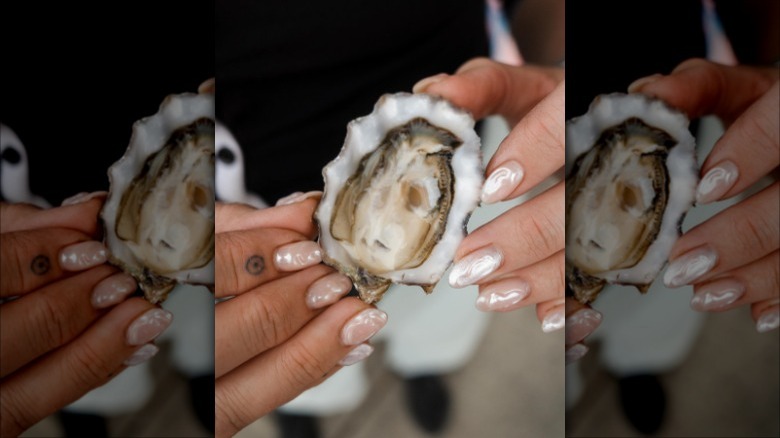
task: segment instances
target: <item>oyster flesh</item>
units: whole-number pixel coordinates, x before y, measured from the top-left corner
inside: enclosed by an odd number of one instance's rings
[[[134,277],[143,291],[146,299],[153,303],[162,302],[177,283],[214,285],[214,208],[215,196],[214,179],[215,159],[214,144],[215,128],[213,95],[180,94],[168,96],[161,105],[158,114],[135,122],[130,143],[124,156],[109,168],[110,191],[102,212],[106,245],[110,252],[110,261]]]
[[[483,176],[479,138],[474,130],[474,121],[470,115],[440,98],[422,94],[399,93],[380,97],[371,115],[351,121],[343,148],[337,157],[323,169],[325,184],[324,195],[314,216],[320,227],[319,241],[324,253],[323,260],[351,278],[364,301],[371,303],[379,300],[391,283],[415,284],[430,292],[452,262],[456,250],[465,235],[465,226],[472,211],[478,205]]]
[[[680,233],[680,227],[685,214],[693,204],[698,177],[694,139],[688,130],[688,120],[684,114],[670,108],[662,102],[637,94],[612,94],[596,97],[587,114],[569,121],[566,128],[566,263],[567,291],[583,303],[593,301],[606,283],[635,285],[641,292],[645,292],[667,261],[671,250]]]

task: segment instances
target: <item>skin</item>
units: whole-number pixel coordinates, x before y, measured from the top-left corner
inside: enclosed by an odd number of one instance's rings
[[[106,382],[125,368],[123,362],[140,347],[127,345],[124,333],[134,319],[155,306],[139,298],[132,298],[110,309],[94,309],[90,302],[92,290],[98,282],[119,271],[105,263],[79,272],[68,272],[58,266],[57,255],[62,248],[74,243],[97,239],[99,235],[97,219],[103,200],[93,199],[84,203],[46,210],[22,204],[14,205],[0,203],[0,233],[2,237],[2,275],[0,279],[0,297],[19,297],[0,306],[0,436],[16,436],[40,420]],[[47,256],[50,263],[48,269],[30,269],[30,261],[41,255]]]
[[[215,311],[215,387],[216,437],[231,436],[252,422],[311,387],[321,382],[340,368],[338,362],[354,348],[341,344],[340,333],[345,323],[360,312],[372,307],[355,298],[344,298],[325,308],[311,309],[306,305],[306,291],[313,282],[335,271],[321,263],[295,272],[278,270],[273,263],[274,250],[284,245],[313,239],[317,232],[312,216],[319,199],[307,199],[301,202],[260,210],[237,204],[216,204],[216,297],[234,297],[217,305]],[[257,263],[251,263],[248,271],[246,262],[252,257],[263,258],[265,267],[259,271]]]
[[[524,169],[524,176],[520,183],[504,200],[513,199],[527,192],[561,168],[564,163],[564,118],[565,84],[562,69],[531,67],[515,67],[480,58],[467,62],[453,75],[439,75],[434,83],[418,83],[414,91],[441,96],[458,106],[467,109],[477,119],[496,114],[504,117],[512,129],[486,167],[486,176],[509,161],[517,161]],[[504,257],[501,266],[478,283],[481,291],[511,279],[522,280],[530,285],[530,296],[503,311],[536,304],[537,314],[540,321],[563,304],[564,282],[564,183],[559,182],[552,187],[529,201],[515,207],[474,231],[464,239],[457,252],[455,262],[476,250],[491,245],[498,248]]]

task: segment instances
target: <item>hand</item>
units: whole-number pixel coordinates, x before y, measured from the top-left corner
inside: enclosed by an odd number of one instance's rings
[[[234,297],[218,304],[215,311],[215,400],[217,437],[231,436],[253,421],[327,378],[344,365],[350,365],[367,357],[374,350],[367,342],[386,322],[386,314],[353,297],[341,299],[353,288],[350,279],[321,264],[321,248],[312,240],[318,232],[311,218],[320,196],[317,191],[313,200],[310,194],[298,194],[282,199],[276,207],[260,210],[238,204],[216,204],[216,294],[217,298]]]
[[[97,220],[103,197],[78,196],[62,207],[43,211],[29,205],[0,204],[0,232],[2,236],[2,274],[0,282],[0,296],[5,301],[0,308],[0,436],[16,436],[43,418],[106,382],[129,365],[135,365],[152,357],[158,350],[151,342],[170,322],[170,314],[138,298],[124,299],[136,289],[136,283],[131,277],[106,264],[107,251],[97,239],[99,232]]]
[[[481,202],[491,203],[514,198],[527,192],[564,165],[564,116],[565,88],[562,70],[531,67],[514,67],[483,59],[476,59],[466,63],[452,76],[442,74],[419,81],[413,90],[444,97],[456,105],[470,111],[477,119],[493,114],[500,114],[513,127],[487,166]],[[536,303],[537,315],[545,332],[564,327],[564,183],[560,182],[529,201],[515,207],[474,231],[459,246],[449,280],[454,288],[478,283],[480,290],[476,305],[482,311],[506,311]]]
[[[780,163],[780,112],[778,108],[780,92],[778,68],[729,67],[698,59],[684,61],[669,76],[655,75],[638,80],[629,87],[629,91],[643,93],[663,100],[687,113],[692,119],[709,113],[719,116],[727,128],[703,164],[697,194],[697,204],[703,204],[729,198],[739,194],[778,167]],[[723,311],[749,304],[758,330],[762,332],[777,328],[780,323],[780,254],[780,184],[775,180],[769,187],[726,209],[686,233],[677,241],[670,256],[671,262],[664,276],[664,282],[668,287],[695,286],[691,306],[701,311]]]

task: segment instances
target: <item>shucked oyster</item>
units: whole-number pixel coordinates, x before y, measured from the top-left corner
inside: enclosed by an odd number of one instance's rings
[[[566,134],[567,162],[566,196],[566,260],[567,290],[583,303],[592,302],[606,283],[635,285],[642,293],[646,290],[666,263],[672,247],[680,233],[680,226],[685,214],[693,203],[697,181],[694,140],[688,129],[688,119],[681,113],[671,109],[662,102],[639,95],[612,94],[597,97],[586,114],[567,123]]]
[[[111,252],[110,261],[134,277],[150,302],[155,303],[163,301],[171,289],[178,283],[210,285],[214,283],[214,175],[215,163],[214,140],[215,131],[213,95],[182,94],[167,97],[156,115],[135,122],[130,143],[124,156],[109,169],[110,191],[102,212],[106,244]]]
[[[372,114],[349,123],[347,138],[339,156],[324,168],[325,187],[323,196],[315,216],[320,228],[320,244],[324,251],[324,261],[350,277],[364,301],[371,303],[379,300],[392,282],[419,285],[429,293],[452,262],[456,250],[465,235],[465,225],[471,213],[478,203],[483,177],[479,138],[474,131],[474,120],[465,112],[440,99],[428,95],[401,93],[381,97]]]

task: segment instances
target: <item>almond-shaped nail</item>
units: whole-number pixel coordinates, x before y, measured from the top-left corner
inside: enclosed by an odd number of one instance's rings
[[[501,252],[493,246],[485,247],[469,254],[455,264],[451,271],[448,279],[451,286],[456,288],[460,288],[474,284],[486,277],[495,271],[501,266],[503,259]]]
[[[707,246],[687,252],[670,263],[664,275],[663,281],[667,287],[674,288],[690,284],[705,275],[714,267],[717,262],[717,255],[711,248]]]
[[[509,161],[494,170],[487,178],[483,186],[481,194],[481,199],[482,203],[489,204],[505,200],[517,187],[521,182],[524,175],[524,171],[521,165],[515,161]]]
[[[745,286],[741,283],[735,280],[729,279],[725,279],[706,284],[705,286],[697,288],[691,300],[691,306],[694,310],[701,311],[713,311],[726,309],[744,295],[745,291]]]
[[[169,312],[160,308],[155,308],[147,311],[133,321],[128,328],[126,334],[126,340],[129,345],[140,345],[148,343],[160,335],[171,323],[173,319],[173,315]]]
[[[589,348],[583,344],[576,344],[566,349],[565,355],[566,363],[567,365],[571,363],[581,359],[589,350]]]
[[[696,204],[705,204],[719,200],[724,194],[728,192],[735,183],[739,175],[739,171],[736,165],[730,161],[725,161],[710,169],[702,178],[697,188],[696,199]]]
[[[424,93],[427,88],[431,85],[440,82],[450,76],[445,73],[440,73],[435,75],[422,79],[415,84],[412,89],[413,93]]]
[[[68,271],[81,271],[101,264],[106,262],[108,254],[107,250],[101,242],[93,241],[86,241],[70,245],[62,249],[59,254],[59,263],[61,268]]]
[[[98,308],[105,308],[119,303],[134,292],[137,288],[137,284],[133,277],[124,273],[117,273],[100,281],[94,288],[92,293],[91,300],[93,307]]]
[[[547,313],[543,319],[542,324],[542,332],[548,333],[562,329],[565,325],[565,308],[562,306]]]
[[[387,314],[379,309],[371,308],[363,311],[348,321],[341,330],[341,342],[345,345],[357,345],[363,343],[377,333],[387,323]]]
[[[762,333],[770,331],[776,329],[780,326],[780,306],[775,306],[764,311],[759,317],[756,324],[756,328],[758,332]]]
[[[581,341],[596,330],[600,324],[602,319],[601,313],[595,310],[588,308],[583,308],[566,318],[565,325],[565,343],[568,345],[574,344]]]
[[[275,205],[278,206],[288,205],[300,202],[313,197],[318,197],[322,196],[323,191],[318,191],[302,192],[298,191],[277,200]]]
[[[347,366],[352,365],[361,361],[365,359],[373,353],[374,349],[371,345],[364,343],[354,348],[345,356],[339,361],[339,365],[343,366]]]
[[[129,357],[123,362],[124,365],[129,366],[133,366],[138,365],[147,361],[153,357],[158,353],[159,349],[156,345],[149,343],[145,344],[139,348]]]
[[[344,275],[339,273],[332,273],[313,282],[307,290],[306,301],[307,306],[312,309],[320,308],[334,303],[349,292],[352,288],[352,283],[350,279]]]
[[[530,292],[530,287],[527,282],[519,279],[510,279],[489,285],[480,292],[475,304],[477,309],[483,311],[509,311],[517,308],[519,304],[529,296]]]
[[[70,197],[63,200],[60,206],[65,206],[78,204],[83,203],[95,198],[100,197],[104,197],[109,193],[105,191],[96,191],[94,192],[82,192]]]
[[[656,81],[662,78],[664,76],[660,74],[654,74],[649,76],[648,76],[637,79],[628,86],[627,91],[631,93],[637,92],[640,88],[648,84]]]
[[[321,262],[322,251],[320,246],[316,242],[310,241],[301,241],[282,246],[275,251],[274,257],[274,261],[276,268],[282,271],[294,271],[318,264]]]

